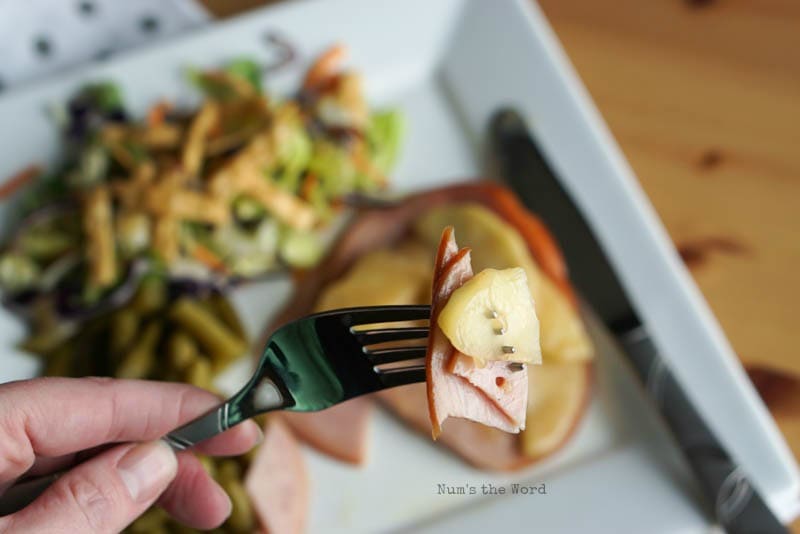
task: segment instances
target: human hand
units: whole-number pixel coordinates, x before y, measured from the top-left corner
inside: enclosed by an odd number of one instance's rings
[[[116,532],[123,529],[155,502],[179,521],[191,527],[207,529],[219,526],[230,515],[231,503],[228,497],[190,452],[175,453],[164,443],[156,440],[175,428],[212,408],[220,402],[213,394],[189,385],[145,381],[96,378],[41,378],[0,385],[0,496],[18,480],[71,468],[57,479],[36,499],[18,512],[0,518],[0,532]],[[246,452],[261,440],[261,429],[249,420],[198,445],[196,451],[210,455],[237,455]]]

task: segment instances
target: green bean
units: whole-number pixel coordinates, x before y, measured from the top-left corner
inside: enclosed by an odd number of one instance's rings
[[[71,346],[65,345],[50,354],[46,363],[44,374],[48,376],[59,376],[66,377],[71,376],[71,373],[73,365],[73,351]]]
[[[165,511],[159,507],[154,506],[149,509],[128,527],[130,532],[136,534],[149,534],[152,532],[166,532],[166,524],[168,517]]]
[[[203,455],[196,455],[198,459],[203,466],[207,473],[216,479],[217,475],[217,468],[214,461],[211,457]]]
[[[39,332],[30,334],[19,346],[20,350],[41,356],[45,356],[50,352],[57,347],[60,340],[57,336],[53,336],[51,332]]]
[[[139,316],[131,309],[120,309],[111,317],[111,331],[109,345],[111,351],[113,355],[120,355],[129,347],[133,344],[139,329]]]
[[[209,299],[209,303],[211,308],[218,317],[241,339],[247,339],[247,335],[236,311],[227,298],[223,294],[214,293]]]
[[[131,300],[130,307],[139,314],[144,315],[157,311],[165,305],[167,298],[167,291],[165,281],[159,277],[155,276],[146,276],[140,283],[139,287]]]
[[[197,357],[198,352],[196,344],[192,338],[183,331],[177,330],[171,334],[168,340],[166,349],[169,360],[174,369],[181,371],[185,371]]]
[[[118,378],[144,378],[149,374],[155,362],[155,349],[161,334],[161,325],[156,322],[151,322],[144,329],[137,343],[132,347],[123,359],[116,371],[115,376]]]
[[[35,259],[40,260],[48,260],[57,257],[75,245],[75,237],[64,232],[53,229],[41,230],[24,233],[20,239],[18,245],[26,254]]]
[[[242,465],[243,470],[246,470],[255,458],[258,453],[259,446],[257,446],[252,448],[248,451],[239,457],[240,464]]]
[[[196,530],[186,526],[176,521],[170,521],[168,524],[170,533],[175,534],[196,534]]]
[[[198,357],[191,363],[186,372],[186,382],[201,388],[208,390],[214,390],[212,382],[213,378],[212,370],[210,361],[204,357]]]
[[[221,484],[223,488],[228,494],[233,504],[231,514],[225,525],[232,531],[236,533],[249,533],[253,531],[255,524],[253,513],[249,497],[242,483],[238,480],[229,480]]]
[[[210,357],[216,362],[222,362],[226,363],[241,355],[246,351],[247,345],[243,339],[237,336],[226,326],[211,313],[207,311],[199,304],[186,298],[181,298],[174,304],[169,316],[195,337],[200,344],[204,346]]]
[[[217,480],[221,483],[233,480],[238,482],[241,478],[242,474],[241,467],[235,459],[230,458],[224,459],[219,462],[217,468]]]
[[[32,332],[19,346],[21,349],[31,353],[44,356],[67,343],[75,339],[74,329],[48,317],[49,313],[34,311],[35,317],[33,324]],[[89,328],[92,323],[88,323],[85,328]]]

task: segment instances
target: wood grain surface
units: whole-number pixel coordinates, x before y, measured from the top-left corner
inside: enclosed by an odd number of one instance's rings
[[[750,368],[759,367],[757,384],[796,454],[800,458],[800,373],[800,321],[795,307],[800,299],[800,1],[793,0],[539,0],[577,70],[623,150],[740,358]],[[267,2],[261,0],[204,0],[212,11],[223,16]],[[800,520],[792,526],[800,534]]]
[[[796,457],[800,458],[800,372],[798,304],[800,300],[800,2],[793,0],[618,0],[599,2],[588,0],[541,0],[540,4],[637,175],[741,360],[750,368],[759,368],[757,384]],[[800,521],[796,521],[792,530],[800,534]]]

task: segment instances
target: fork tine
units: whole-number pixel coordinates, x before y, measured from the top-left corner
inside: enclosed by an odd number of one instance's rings
[[[376,307],[353,308],[337,310],[330,314],[342,317],[343,321],[349,326],[389,322],[430,319],[430,306],[374,306]]]
[[[366,355],[374,365],[380,365],[395,362],[423,358],[426,354],[426,347],[396,347],[376,350],[372,351],[365,350]]]
[[[426,339],[430,330],[426,327],[410,327],[408,328],[389,328],[370,330],[356,331],[355,336],[359,343],[363,345],[370,345],[395,341],[415,339]]]
[[[424,365],[417,365],[409,367],[393,369],[381,372],[378,375],[381,382],[387,388],[399,386],[414,383],[424,382],[426,379],[426,371]]]

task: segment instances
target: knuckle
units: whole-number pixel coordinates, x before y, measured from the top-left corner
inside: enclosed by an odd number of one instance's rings
[[[83,379],[87,381],[102,387],[111,386],[115,383],[115,379],[111,377],[97,376],[90,376]]]
[[[116,509],[115,500],[115,493],[111,487],[90,478],[80,476],[76,477],[65,477],[61,486],[61,496],[65,504],[73,507],[79,511],[82,519],[90,532],[106,532],[111,531]]]
[[[12,420],[11,416],[3,413],[0,417],[0,462],[0,482],[7,482],[20,476],[31,468],[35,459],[35,454],[24,430],[24,426]]]

